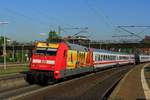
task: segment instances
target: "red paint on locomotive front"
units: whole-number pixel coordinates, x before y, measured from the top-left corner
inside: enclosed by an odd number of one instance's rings
[[[51,56],[51,55],[38,54],[34,53],[32,55],[32,60],[30,64],[30,70],[34,70],[45,71],[52,71],[54,74],[55,79],[57,79],[61,77],[60,71],[63,70],[65,70],[67,65],[66,66],[67,62],[67,57],[68,47],[66,43],[59,43],[59,46],[58,46],[56,55]]]
[[[41,55],[33,54],[32,56],[32,60],[30,65],[30,69],[39,70],[45,70],[50,71],[54,70],[54,65],[56,64],[52,64],[51,62],[51,64],[47,62],[51,61],[55,61],[56,56],[55,58],[55,56],[51,56]]]

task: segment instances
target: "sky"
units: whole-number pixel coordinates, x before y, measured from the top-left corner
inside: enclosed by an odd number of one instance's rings
[[[150,14],[149,10],[150,8],[149,3],[150,5],[150,0],[0,0],[0,22],[8,22],[8,24],[0,24],[0,35],[5,35],[10,38],[14,40],[21,41],[26,41],[43,40],[47,37],[48,33],[50,30],[54,30],[58,31],[58,26],[59,26],[64,30],[62,31],[61,32],[61,36],[66,36],[73,35],[78,32],[83,31],[80,29],[76,30],[70,28],[83,28],[88,27],[87,32],[85,33],[80,33],[80,35],[86,35],[90,38],[94,40],[110,40],[115,39],[111,36],[118,35],[129,34],[117,28],[118,25],[140,25],[149,26],[150,24]],[[127,29],[131,31],[137,33],[144,29],[145,28],[129,28]],[[140,36],[149,35],[150,30],[148,29],[139,35],[142,35]],[[46,35],[41,35],[43,33]]]

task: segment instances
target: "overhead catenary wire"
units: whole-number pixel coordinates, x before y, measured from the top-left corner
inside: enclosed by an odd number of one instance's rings
[[[41,24],[46,25],[44,24],[48,24],[48,23],[40,20],[36,21],[33,17],[26,15],[20,12],[18,12],[14,10],[7,8],[1,8],[4,10],[15,15],[21,16],[25,18],[30,21],[34,22],[41,25]]]
[[[38,31],[44,31],[45,27],[46,29],[45,25],[49,24],[51,26],[53,25],[51,25],[48,23],[42,20],[38,19],[38,22],[35,18],[35,17],[28,15],[27,15],[22,12],[16,11],[18,10],[10,9],[5,7],[4,9],[2,6],[0,10],[5,11],[5,13],[9,14],[12,16],[10,17],[9,15],[9,18],[6,17],[8,20],[12,22],[12,23],[9,24],[14,24],[18,22],[14,20],[16,20],[17,17],[18,19],[18,15],[19,17],[23,17],[24,18],[20,21],[23,23],[29,23],[28,22],[32,25],[30,25],[33,31],[34,30],[35,31],[40,28],[40,30]],[[13,30],[17,33],[18,30]],[[27,26],[28,28],[30,27],[28,26]],[[16,17],[16,18],[12,18],[15,17]],[[28,24],[24,24],[26,25]],[[40,33],[42,32],[38,32]],[[37,34],[36,36],[38,36]]]
[[[110,28],[112,30],[120,31],[118,27],[116,26],[118,25],[116,25],[111,21],[109,16],[107,14],[107,17],[105,13],[104,15],[104,10],[103,12],[101,7],[98,11],[87,1],[89,0],[84,0],[86,4],[91,11],[92,13],[93,11],[93,14],[98,18],[96,19],[100,20],[100,16],[103,20],[102,20],[106,25],[106,26]]]
[[[139,35],[141,34],[147,30],[150,29],[150,26],[142,26],[130,25],[126,26],[128,25],[121,25],[123,26],[119,26],[117,27],[125,32],[129,33],[131,35],[124,35],[112,36],[115,37],[133,37],[134,36],[140,38],[138,39],[143,39],[143,37]],[[127,28],[138,28],[136,27],[140,28],[144,28],[144,29],[137,33],[138,32],[132,32],[126,29]]]
[[[50,15],[47,13],[45,12],[48,12],[43,9],[33,8],[32,6],[32,11],[34,9],[35,12],[38,12],[38,14],[42,15],[46,18],[50,20],[50,18],[51,18],[57,22],[58,23],[64,23],[64,21],[62,21],[62,20]],[[74,27],[73,25],[69,24],[66,23],[67,26]]]
[[[116,26],[111,22],[109,17],[104,14],[100,8],[98,12],[91,4],[90,4],[88,0],[84,0],[88,7],[95,15],[99,20],[99,17],[103,18],[104,23],[109,27],[112,29],[114,29]]]
[[[150,27],[148,27],[144,29],[138,33],[137,32],[138,35],[141,34],[149,29],[150,29]]]
[[[39,9],[39,8],[31,6],[28,5],[29,8],[35,12],[37,12],[37,14],[41,15],[46,18],[50,21],[52,18],[52,20],[57,22],[58,23],[60,24],[58,26],[57,27],[61,24],[60,23],[64,23],[68,26],[70,27],[74,27],[74,25],[66,23],[65,23],[66,22],[65,21],[59,18],[57,18],[53,16],[46,12],[48,12],[48,11],[42,8]]]
[[[58,33],[62,33],[60,32],[62,31],[66,33],[68,33],[68,32],[64,30],[70,30],[75,29],[73,30],[79,29],[82,27],[78,28],[80,27],[75,27],[74,25],[70,24],[64,22],[64,21],[55,17],[51,15],[48,14],[50,13],[46,13],[47,11],[43,9],[40,9],[32,7],[32,11],[33,10],[39,14],[44,16],[45,18],[50,19],[51,18],[57,22],[57,23],[65,23],[64,25],[66,25],[70,27],[63,28],[59,25],[61,24],[58,25]],[[31,8],[30,6],[29,8]],[[86,28],[87,28],[87,27],[86,26]]]

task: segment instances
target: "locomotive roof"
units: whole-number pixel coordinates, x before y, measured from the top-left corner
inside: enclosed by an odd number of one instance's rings
[[[69,43],[67,43],[70,49],[73,50],[84,51],[88,51],[90,49],[86,47],[81,45]],[[115,52],[101,49],[98,49],[90,48],[92,51],[97,52],[105,53],[114,54],[121,54],[128,55],[128,53],[122,52]]]
[[[106,50],[100,49],[93,49],[94,53],[95,52],[107,53],[112,54],[121,54],[128,55],[128,53],[122,52],[115,52]]]
[[[76,44],[74,44],[68,43],[69,48],[72,50],[84,51],[88,51],[88,48],[87,47]]]
[[[114,52],[106,50],[100,49],[93,49],[94,52],[98,52],[107,53],[112,53]]]

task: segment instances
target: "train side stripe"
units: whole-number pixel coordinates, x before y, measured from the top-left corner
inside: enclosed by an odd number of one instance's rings
[[[97,64],[104,64],[117,63],[123,62],[126,63],[124,62],[128,63],[130,61],[125,61],[127,60],[123,61],[105,61],[97,62],[93,63],[96,65]]]

